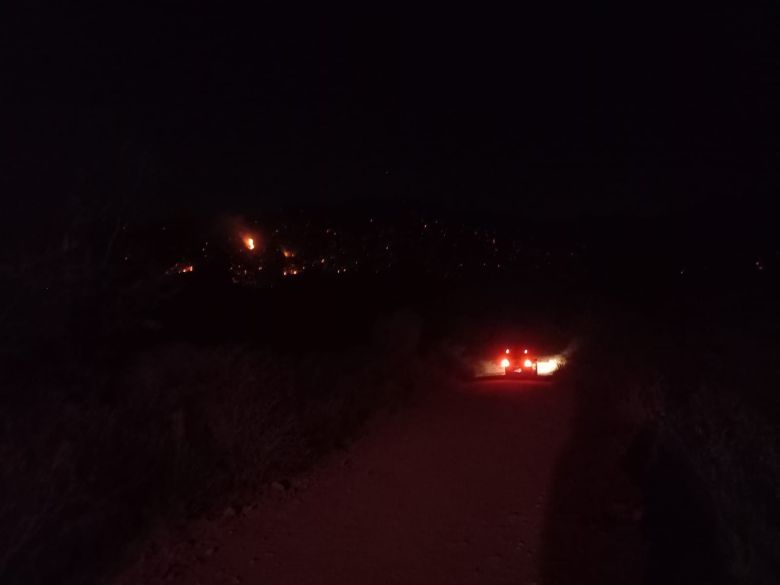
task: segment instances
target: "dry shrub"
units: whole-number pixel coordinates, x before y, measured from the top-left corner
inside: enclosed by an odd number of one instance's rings
[[[0,409],[0,455],[3,459],[0,493],[0,582],[14,584],[97,582],[115,569],[129,543],[140,540],[150,527],[198,515],[253,495],[264,483],[302,469],[320,455],[353,439],[374,410],[398,404],[428,380],[418,374],[431,368],[419,366],[402,321],[398,345],[293,356],[237,347],[199,347],[180,345],[160,347],[109,365],[68,359],[45,369],[52,375],[26,382],[29,393],[3,394],[6,408]],[[11,396],[30,396],[14,402]]]
[[[780,523],[780,455],[777,429],[746,404],[737,393],[710,386],[703,386],[693,393],[687,415],[677,412],[665,419],[665,440],[681,453],[706,485],[718,515],[719,532],[716,536],[732,575],[739,583],[775,583],[780,571],[780,532],[776,529]]]
[[[638,428],[643,428],[657,423],[664,418],[665,410],[665,398],[663,388],[663,382],[659,379],[654,380],[629,382],[620,396],[618,403],[618,409],[620,418],[629,424]]]

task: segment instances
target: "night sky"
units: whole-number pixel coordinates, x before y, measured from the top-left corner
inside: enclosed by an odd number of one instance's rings
[[[259,211],[270,206],[337,206],[365,200],[404,205],[410,201],[466,214],[487,209],[537,217],[648,216],[678,213],[764,222],[779,187],[778,10],[772,3],[727,11],[662,11],[657,7],[587,10],[560,5],[518,13],[407,9],[395,4],[364,13],[303,10],[286,14],[214,7],[196,10],[187,3],[168,4],[166,8],[117,7],[113,2],[94,12],[29,2],[4,17],[4,55],[9,60],[3,92],[4,137],[2,173],[9,217],[62,209],[75,199],[124,197],[130,214],[145,217],[188,211]]]

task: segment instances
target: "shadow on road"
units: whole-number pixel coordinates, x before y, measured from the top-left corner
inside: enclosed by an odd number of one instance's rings
[[[644,573],[638,489],[629,478],[621,463],[631,438],[630,430],[615,415],[613,402],[603,388],[568,375],[561,383],[573,385],[575,403],[570,438],[557,462],[545,517],[541,558],[543,583],[547,585],[588,584],[600,585],[641,583]]]
[[[655,432],[648,429],[640,431],[621,414],[620,397],[625,390],[615,378],[579,371],[564,381],[573,387],[574,409],[570,438],[556,465],[542,539],[542,574],[545,585],[585,584],[604,585],[615,584],[680,585],[692,583],[724,584],[729,582],[715,538],[715,516],[706,491],[688,465],[661,441]]]

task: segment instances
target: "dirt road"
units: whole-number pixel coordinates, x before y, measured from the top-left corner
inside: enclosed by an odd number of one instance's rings
[[[118,581],[123,584],[166,582],[182,584],[379,584],[540,583],[550,581],[545,576],[543,547],[550,529],[544,524],[556,516],[553,509],[557,469],[574,437],[575,392],[569,387],[512,381],[489,381],[430,395],[406,410],[379,418],[350,450],[330,457],[303,481],[284,489],[279,485],[251,509],[191,528],[188,544],[140,563]],[[575,577],[582,567],[571,567]]]

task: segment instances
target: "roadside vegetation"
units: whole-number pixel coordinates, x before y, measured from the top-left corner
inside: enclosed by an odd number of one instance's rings
[[[780,403],[777,399],[780,378],[776,334],[779,316],[769,282],[741,282],[737,291],[722,285],[682,288],[632,305],[610,301],[593,308],[588,342],[577,359],[582,373],[601,386],[603,395],[616,405],[620,417],[635,429],[635,438],[623,462],[643,492],[642,525],[648,546],[648,578],[650,583],[776,583],[780,577]]]
[[[165,265],[152,259],[137,274],[117,273],[105,259],[111,230],[95,235],[93,242],[34,253],[12,249],[2,265],[3,318],[0,351],[0,459],[0,582],[12,585],[102,583],[134,556],[148,534],[192,519],[239,509],[273,483],[288,489],[293,478],[328,452],[347,447],[377,410],[398,407],[441,374],[435,351],[421,345],[421,323],[414,313],[386,304],[356,303],[335,290],[330,298],[319,290],[246,291],[207,276],[200,281],[165,274]],[[82,242],[91,231],[77,230]]]
[[[344,448],[357,436],[366,420],[380,408],[396,408],[422,385],[431,382],[432,368],[410,351],[379,348],[369,342],[365,347],[289,355],[243,346],[197,346],[190,344],[166,344],[119,356],[106,352],[82,356],[63,347],[56,356],[3,363],[7,383],[2,396],[0,452],[3,462],[0,492],[0,518],[4,527],[0,541],[0,574],[4,583],[92,583],[111,573],[132,546],[151,529],[231,507],[239,507],[273,481],[288,486],[290,478],[333,449]]]
[[[3,396],[2,483],[2,574],[4,583],[90,582],[113,568],[127,546],[156,524],[179,521],[227,506],[238,506],[272,481],[285,481],[330,450],[345,446],[355,437],[368,417],[379,408],[397,406],[428,377],[413,356],[405,356],[402,365],[390,355],[358,350],[287,357],[239,347],[198,347],[174,344],[99,365],[64,355],[56,369],[46,363],[45,374],[38,374],[41,364],[17,365],[15,391],[24,393],[20,400]]]

